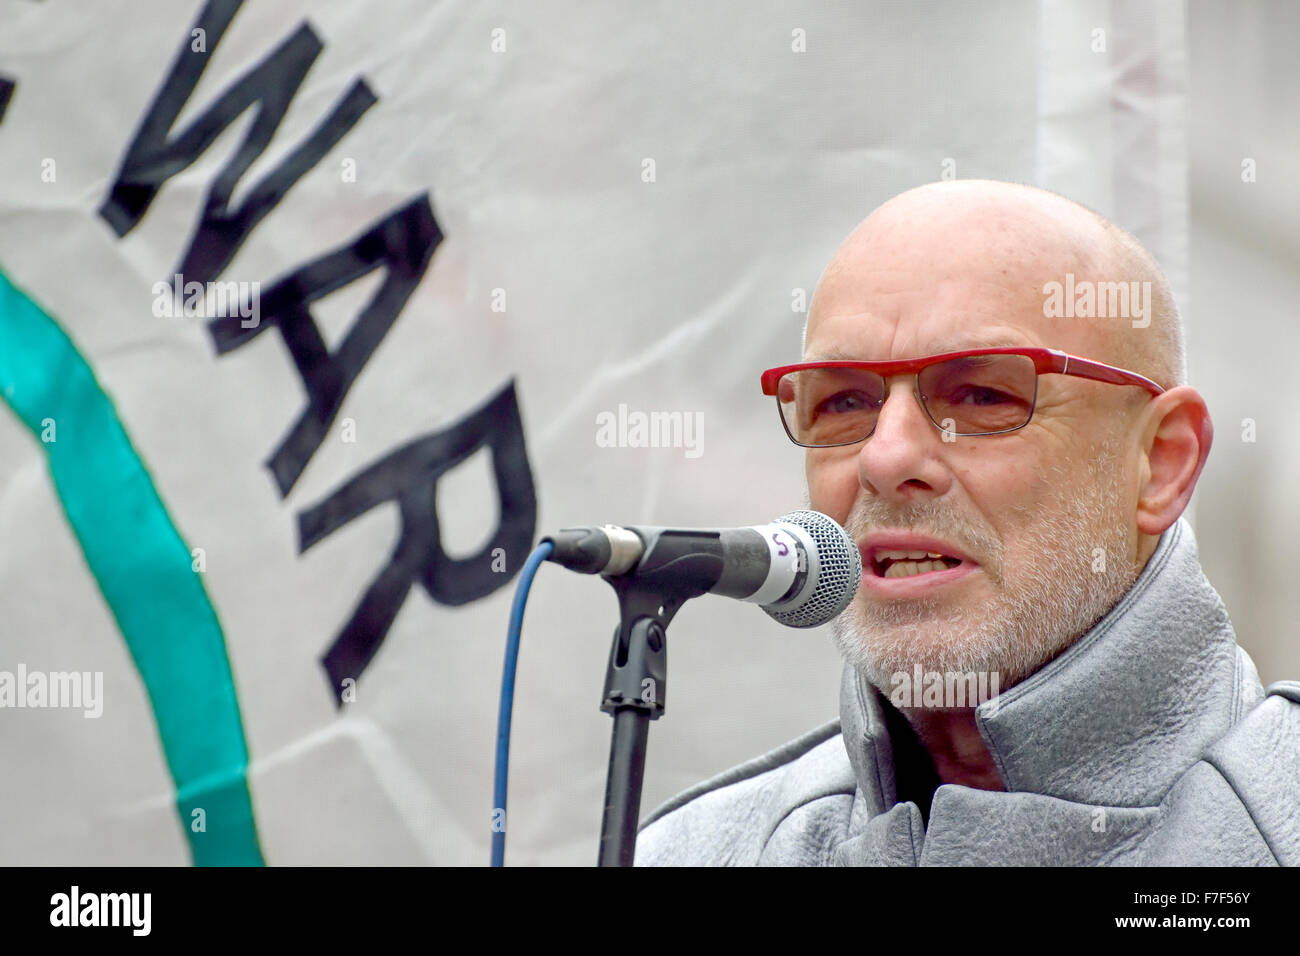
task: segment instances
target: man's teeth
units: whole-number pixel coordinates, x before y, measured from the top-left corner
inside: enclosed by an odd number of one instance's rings
[[[945,570],[959,563],[958,559],[947,557],[939,553],[916,550],[882,550],[877,553],[876,560],[885,565],[881,576],[892,578]]]
[[[889,578],[907,576],[935,571],[947,570],[948,565],[941,560],[914,561],[908,560],[898,560],[888,566],[882,576]]]

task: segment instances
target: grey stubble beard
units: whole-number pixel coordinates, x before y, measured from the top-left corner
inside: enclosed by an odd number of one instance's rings
[[[1054,468],[1053,491],[1040,507],[1012,506],[1026,554],[1039,556],[1035,567],[1008,574],[1002,542],[987,523],[955,514],[951,504],[925,500],[900,508],[860,496],[844,525],[855,541],[873,527],[903,528],[937,536],[982,557],[981,569],[994,587],[993,597],[964,605],[933,598],[890,602],[869,601],[863,591],[831,624],[832,635],[844,659],[888,697],[899,673],[911,674],[918,664],[925,673],[996,674],[1003,691],[1040,669],[1106,614],[1134,583],[1140,570],[1130,556],[1129,532],[1115,506],[1122,465],[1112,442],[1102,446],[1081,482],[1064,468]],[[1097,570],[1097,548],[1103,549],[1104,567]]]

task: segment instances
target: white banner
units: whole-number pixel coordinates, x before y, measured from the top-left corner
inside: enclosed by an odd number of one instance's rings
[[[760,524],[802,505],[802,458],[758,388],[761,369],[794,360],[811,289],[838,242],[879,202],[922,182],[953,177],[1019,180],[1062,191],[1138,233],[1180,289],[1185,277],[1182,6],[1055,3],[654,4],[357,2],[0,0],[0,541],[0,760],[5,764],[0,854],[6,864],[485,864],[492,833],[492,769],[505,630],[517,572],[539,536],[569,524],[716,526]],[[597,709],[618,606],[604,582],[543,566],[525,620],[515,713],[507,863],[594,864],[612,722]],[[643,813],[673,793],[835,716],[840,660],[826,634],[784,629],[752,606],[708,597],[688,604],[672,624],[665,718],[652,724]]]

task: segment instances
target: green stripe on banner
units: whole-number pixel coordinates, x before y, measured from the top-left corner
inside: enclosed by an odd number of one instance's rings
[[[46,418],[56,422],[56,442],[42,442],[54,486],[70,525],[123,636],[149,695],[167,763],[177,789],[177,806],[196,866],[263,865],[246,776],[248,754],[223,632],[198,574],[192,571],[190,550],[173,524],[151,478],[93,372],[59,324],[0,273],[0,391],[19,419],[39,438]],[[204,831],[194,830],[198,819],[204,819]]]

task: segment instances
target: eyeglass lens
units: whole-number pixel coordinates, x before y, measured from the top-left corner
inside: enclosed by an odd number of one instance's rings
[[[948,360],[925,367],[918,373],[922,405],[935,425],[956,435],[990,434],[1023,427],[1032,415],[1036,398],[1037,374],[1033,360],[1024,355],[979,355]],[[862,440],[872,434],[885,397],[885,381],[878,373],[859,369],[817,368],[789,372],[778,381],[777,397],[786,429],[798,444],[812,446],[847,444]]]

